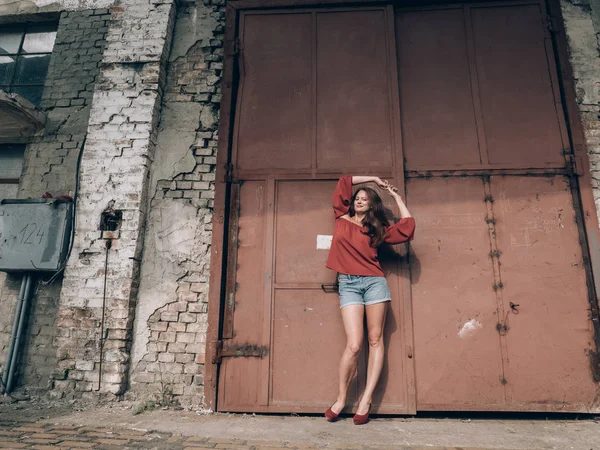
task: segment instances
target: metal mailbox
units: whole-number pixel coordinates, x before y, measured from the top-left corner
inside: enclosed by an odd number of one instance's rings
[[[55,271],[60,269],[67,254],[72,223],[72,210],[73,206],[71,201],[52,199],[36,199],[32,200],[0,200],[0,271],[12,272],[17,271]]]

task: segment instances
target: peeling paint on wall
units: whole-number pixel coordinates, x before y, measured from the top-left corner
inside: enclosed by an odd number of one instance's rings
[[[202,406],[204,351],[206,341],[208,300],[208,282],[216,158],[218,115],[220,96],[219,82],[222,69],[222,36],[224,29],[224,7],[206,3],[182,6],[178,13],[167,75],[167,83],[157,137],[157,145],[151,172],[149,209],[135,325],[135,337],[132,350],[131,389],[133,395],[156,396],[164,382],[168,384],[172,401]]]
[[[178,174],[193,172],[196,162],[193,153],[190,149],[196,140],[196,129],[200,120],[201,105],[196,103],[186,103],[174,102],[165,104],[163,108],[157,141],[157,146],[161,151],[156,152],[153,165],[149,192],[154,193],[159,180],[173,180]]]
[[[462,326],[458,333],[458,335],[461,339],[465,339],[474,335],[478,329],[484,328],[482,324],[475,319],[471,319]]]
[[[135,336],[132,354],[133,364],[137,364],[147,351],[147,345],[150,335],[148,320],[158,309],[178,300],[178,281],[192,271],[199,271],[209,246],[198,238],[203,234],[204,222],[202,212],[192,205],[181,202],[175,202],[170,199],[164,199],[153,203],[148,219],[148,226],[145,242],[144,256],[141,274],[139,300],[135,321]]]

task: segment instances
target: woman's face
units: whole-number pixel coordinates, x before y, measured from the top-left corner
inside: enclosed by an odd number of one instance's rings
[[[357,194],[355,198],[354,205],[354,209],[356,213],[365,213],[369,210],[370,206],[370,204],[368,196],[366,192],[362,190],[357,192]]]

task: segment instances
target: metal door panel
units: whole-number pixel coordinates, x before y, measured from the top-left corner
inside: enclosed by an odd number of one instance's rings
[[[237,167],[242,169],[298,168],[311,166],[311,154],[305,150],[312,148],[312,114],[312,15],[308,13],[286,14],[260,15],[248,14],[243,16],[241,37],[242,55],[240,59],[242,82],[238,103],[239,118],[235,149],[237,156]]]
[[[316,116],[317,167],[337,170],[353,167],[391,167],[393,159],[392,111],[395,103],[390,94],[389,44],[386,37],[387,27],[385,9],[363,11],[331,12],[317,14],[317,33],[316,42],[317,60],[316,77],[317,81]]]
[[[502,360],[497,329],[497,303],[492,287],[494,278],[490,252],[490,238],[486,221],[486,210],[484,186],[481,177],[459,178],[407,179],[407,199],[411,211],[418,221],[417,235],[411,246],[410,256],[416,368],[417,409],[439,409],[442,404],[455,408],[481,409],[481,405],[501,405],[505,402],[502,382]]]
[[[275,281],[277,287],[286,285],[290,286],[311,285],[320,289],[320,283],[335,283],[335,273],[325,267],[329,249],[328,238],[332,233],[334,222],[333,210],[331,204],[331,198],[337,182],[333,180],[312,181],[303,180],[277,182],[276,251]]]
[[[324,294],[319,286],[323,283],[334,283],[336,274],[325,268],[328,249],[319,248],[318,235],[325,236],[333,231],[334,221],[330,198],[337,180],[295,180],[277,182],[275,265],[275,292],[272,347],[272,405],[287,403],[296,410],[333,401],[337,392],[337,375],[339,360],[344,349],[345,337],[336,293]],[[408,373],[412,368],[412,363],[408,358],[406,331],[401,321],[406,299],[401,288],[407,276],[402,270],[406,260],[403,246],[387,246],[380,256],[393,295],[384,335],[388,356],[375,397],[374,412],[396,413],[409,411]],[[353,383],[350,407],[356,398],[356,389],[364,389],[367,351],[365,346],[361,354],[357,377]],[[393,215],[394,203],[391,197],[378,189],[389,214]],[[316,371],[314,377],[306,375],[306,370]],[[321,380],[318,387],[313,387],[314,379]],[[360,189],[360,184],[353,189]]]
[[[265,335],[263,328],[264,321],[270,321],[265,315],[264,301],[266,284],[264,280],[268,265],[265,249],[266,245],[268,188],[266,182],[251,181],[243,183],[239,189],[239,208],[238,229],[229,231],[237,234],[236,242],[237,254],[237,270],[230,270],[228,277],[235,277],[232,283],[233,291],[227,294],[227,302],[233,302],[232,308],[225,308],[233,318],[224,317],[224,321],[231,320],[235,331],[232,339],[224,339],[223,347],[229,349],[242,348],[247,345],[253,345],[265,347],[268,354],[269,335]],[[219,388],[219,407],[223,409],[236,408],[243,406],[266,404],[266,392],[263,379],[265,370],[268,365],[268,359],[249,357],[237,358],[227,357],[222,360]]]
[[[401,12],[396,14],[396,29],[403,146],[407,170],[423,167],[438,166],[457,167],[481,163],[478,144],[477,126],[474,112],[463,8],[438,10]]]
[[[239,213],[232,209],[231,225],[239,215],[239,236],[231,235],[229,251],[238,255],[228,257],[228,275],[223,324],[231,324],[231,339],[223,339],[223,346],[232,345],[237,349],[259,344],[266,350],[263,358],[245,354],[238,358],[224,357],[219,380],[219,406],[221,410],[315,412],[333,401],[337,393],[338,366],[345,341],[337,294],[322,292],[321,284],[334,283],[336,274],[325,268],[328,249],[326,236],[333,232],[334,220],[330,197],[341,172],[364,173],[369,166],[395,178],[395,184],[402,187],[401,152],[396,148],[399,125],[397,92],[390,80],[396,80],[393,37],[392,7],[265,11],[241,14],[240,83],[234,136],[232,178],[242,186],[239,190]],[[408,296],[406,263],[398,262],[404,248],[394,249],[383,262],[388,272],[394,299],[387,334],[390,355],[385,376],[390,385],[377,396],[383,403],[379,411],[414,414],[413,362],[406,356],[412,341],[411,330],[403,326],[411,320],[406,316]],[[353,391],[364,387],[366,368],[363,351]],[[289,100],[298,135],[285,128],[289,112],[282,110]],[[304,142],[305,101],[308,97],[310,141]],[[394,201],[385,193],[386,208],[394,210]],[[232,203],[237,198],[237,184],[230,190]],[[290,93],[300,95],[297,103]]]
[[[542,403],[560,411],[562,407],[583,410],[598,401],[599,389],[592,381],[588,354],[593,342],[593,328],[588,316],[589,305],[586,278],[569,180],[565,177],[493,177],[491,182],[498,247],[500,254],[503,305],[508,357],[506,372],[508,402],[517,405],[524,403]]]
[[[393,414],[410,412],[415,407],[411,403],[411,396],[414,390],[414,379],[410,376],[414,371],[414,365],[412,357],[412,329],[406,325],[411,323],[405,320],[406,304],[411,301],[405,294],[404,285],[409,279],[407,264],[406,246],[403,244],[379,250],[379,256],[390,290],[392,299],[389,305],[384,330],[384,336],[385,360],[379,382],[373,395],[373,413]],[[365,358],[369,355],[364,351]]]
[[[242,411],[254,411],[256,406],[265,404],[261,394],[260,386],[256,381],[261,379],[263,371],[261,365],[261,361],[255,358],[225,358],[221,364],[219,378],[219,396],[218,398],[219,410]]]
[[[402,106],[409,175],[406,198],[419,227],[407,262],[404,245],[383,251],[381,258],[393,296],[384,338],[388,358],[375,397],[376,413],[412,413],[419,410],[592,410],[596,388],[591,379],[587,352],[591,349],[592,335],[572,193],[564,177],[547,173],[565,165],[564,151],[567,147],[557,88],[542,4],[487,4],[444,7],[444,11],[399,12],[397,19],[403,30],[394,33],[391,8],[272,10],[240,13],[240,81],[233,140],[232,178],[242,188],[230,190],[233,201],[239,192],[241,207],[229,224],[239,215],[239,235],[230,235],[230,250],[238,250],[229,263],[223,326],[224,346],[258,345],[266,350],[266,357],[223,358],[219,381],[219,409],[232,411],[319,412],[334,399],[337,389],[337,367],[345,339],[336,295],[323,293],[319,284],[333,281],[334,275],[324,268],[327,250],[318,248],[317,237],[332,233],[331,192],[339,173],[384,172],[403,190],[403,162],[398,105]],[[352,393],[353,397],[365,385],[364,351]],[[396,75],[394,34],[400,47],[396,57],[402,73]],[[478,175],[456,169],[494,170]],[[511,311],[510,302],[519,305],[519,315]],[[542,177],[523,176],[524,168]],[[393,202],[385,195],[386,207],[393,211]],[[404,98],[398,101],[397,79]]]
[[[272,405],[289,404],[290,410],[301,410],[319,405],[325,408],[333,402],[337,393],[339,361],[345,345],[345,336],[339,310],[339,301],[336,293],[325,293],[317,289],[296,289],[276,289],[273,315],[272,390]],[[410,368],[401,321],[401,302],[398,291],[398,283],[389,280],[393,299],[386,323],[384,340],[386,347],[386,360],[378,386],[374,395],[374,413],[401,413],[408,410],[406,372]],[[364,390],[366,349],[363,348],[360,359],[359,370],[349,389],[348,407],[356,406],[359,390]]]
[[[326,293],[318,289],[277,289],[274,297],[273,322],[272,391],[272,405],[289,404],[290,410],[300,411],[307,406],[320,406],[324,410],[334,402],[338,392],[338,381],[339,361],[345,346],[345,335],[339,311],[339,301],[335,293]],[[355,376],[349,391],[348,405],[352,405],[357,400],[357,380]]]
[[[563,120],[561,111],[557,111],[550,71],[557,69],[549,67],[546,55],[544,17],[540,4],[500,7],[474,7],[470,9],[475,50],[475,57],[489,162],[493,164],[528,164],[532,167],[543,167],[549,165],[560,166],[565,164],[559,121]]]

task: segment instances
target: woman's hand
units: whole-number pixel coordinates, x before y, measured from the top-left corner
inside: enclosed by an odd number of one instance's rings
[[[401,197],[399,193],[398,194],[398,190],[395,186],[391,185],[388,182],[388,185],[384,187],[392,197],[396,199],[401,199]]]
[[[381,188],[386,190],[391,186],[388,181],[383,180],[379,177],[374,177],[374,179],[373,181]]]
[[[403,201],[396,187],[392,185],[387,185],[387,191],[394,199],[399,209],[401,218],[405,218],[412,217],[406,206]]]

